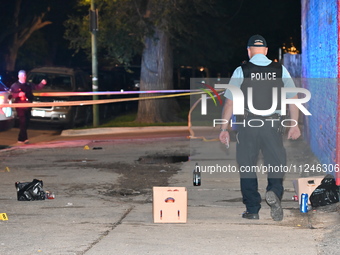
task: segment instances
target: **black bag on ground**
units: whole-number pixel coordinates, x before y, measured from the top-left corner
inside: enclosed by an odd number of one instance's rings
[[[22,183],[18,182],[14,183],[17,190],[17,197],[18,201],[28,201],[41,200],[45,200],[45,192],[43,189],[43,184],[42,180],[33,179],[33,181],[32,182],[28,182]]]
[[[312,193],[310,197],[310,201],[313,208],[314,207],[323,206],[339,202],[339,199],[338,188],[335,182],[333,175],[329,174],[327,174],[321,182],[321,183]]]

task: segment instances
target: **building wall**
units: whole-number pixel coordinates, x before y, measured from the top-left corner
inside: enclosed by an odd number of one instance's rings
[[[293,78],[301,78],[301,56],[300,54],[296,54],[292,55],[292,54],[287,53],[283,55],[283,63],[284,65],[287,69],[290,74]]]
[[[338,86],[337,79],[339,74],[338,67],[338,0],[329,0],[325,1],[315,0],[301,0],[302,8],[302,77],[303,75],[302,86],[311,92],[312,97],[307,106],[313,116],[305,117],[304,134],[306,139],[309,143],[312,150],[322,164],[334,164],[337,160],[337,145],[338,127],[337,123],[338,107]]]

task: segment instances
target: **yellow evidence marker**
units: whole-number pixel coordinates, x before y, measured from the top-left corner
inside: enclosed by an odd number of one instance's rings
[[[0,213],[0,220],[4,220],[2,221],[8,220],[7,214],[5,213]]]

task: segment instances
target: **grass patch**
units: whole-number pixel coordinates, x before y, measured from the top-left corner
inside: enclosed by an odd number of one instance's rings
[[[156,126],[187,126],[188,124],[187,120],[188,118],[188,114],[190,107],[190,102],[189,97],[185,97],[187,98],[181,98],[177,99],[178,104],[180,107],[180,109],[177,114],[178,119],[183,120],[183,121],[172,122],[158,123],[147,123],[135,122],[135,120],[137,116],[137,109],[134,110],[115,117],[115,118],[106,122],[99,126],[102,127],[135,127]]]
[[[137,112],[131,112],[120,116],[118,116],[112,120],[109,121],[99,126],[102,127],[136,127],[155,126],[187,126],[187,121],[180,122],[176,122],[156,123],[145,123],[135,122],[136,116],[137,116]]]
[[[188,115],[190,107],[190,102],[189,98],[185,98],[180,100],[180,98],[178,101],[180,108],[179,112],[177,114],[178,119],[183,120],[181,121],[174,122],[156,123],[145,123],[135,122],[135,120],[137,116],[137,109],[133,110],[129,112],[126,112],[120,115],[116,116],[112,119],[104,122],[99,125],[98,128],[109,127],[135,127],[158,126],[187,126],[188,124]],[[89,123],[91,124],[84,127],[79,127],[79,129],[89,128],[93,128],[92,123]]]
[[[154,123],[145,123],[135,122],[136,116],[137,116],[137,112],[133,111],[135,112],[128,112],[124,114],[118,116],[113,119],[106,121],[98,126],[97,128],[110,127],[136,127],[157,126],[187,126],[188,124],[187,119],[188,115],[188,111],[181,111],[178,115],[179,118],[183,119],[183,121],[177,122]],[[77,129],[93,128],[92,123],[91,124],[84,127],[80,127]]]

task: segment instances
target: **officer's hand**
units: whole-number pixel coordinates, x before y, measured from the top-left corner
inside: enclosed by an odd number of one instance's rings
[[[40,82],[45,85],[47,84],[47,81],[44,79]]]
[[[288,132],[288,139],[292,139],[295,140],[301,136],[301,134],[300,130],[298,126],[293,126],[295,127],[291,127]]]
[[[228,143],[229,145],[230,137],[229,132],[227,131],[221,131],[220,136],[219,134],[219,138],[222,143],[227,145]]]

